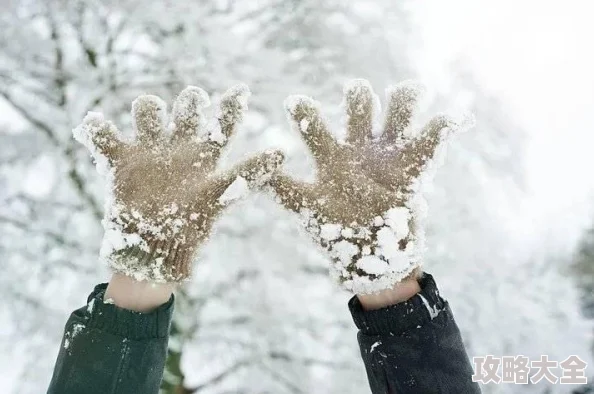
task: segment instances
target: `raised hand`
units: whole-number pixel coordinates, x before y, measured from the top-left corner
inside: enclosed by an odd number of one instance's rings
[[[347,117],[347,130],[346,143],[341,144],[334,139],[321,116],[318,104],[306,96],[290,96],[285,103],[290,119],[309,147],[317,166],[317,181],[312,184],[300,182],[285,175],[273,175],[270,184],[282,204],[289,209],[301,214],[303,225],[319,244],[327,250],[332,261],[331,273],[347,289],[359,294],[371,293],[390,288],[421,266],[424,240],[421,222],[426,206],[419,192],[421,182],[443,142],[461,125],[445,115],[435,116],[416,136],[408,130],[420,92],[417,86],[409,82],[400,84],[388,91],[388,104],[383,132],[377,139],[372,136],[372,128],[375,96],[369,83],[363,80],[355,80],[345,86],[344,95]]]
[[[116,272],[123,273],[136,279],[157,282],[171,282],[183,280],[190,275],[192,261],[197,249],[208,237],[216,218],[226,206],[246,193],[248,188],[262,186],[284,159],[280,152],[267,152],[251,158],[224,173],[216,174],[215,168],[222,150],[242,119],[249,91],[246,85],[239,85],[226,92],[221,101],[218,117],[218,127],[208,130],[201,110],[210,104],[208,94],[198,87],[189,87],[182,91],[174,103],[170,123],[166,124],[166,105],[159,97],[147,95],[138,97],[132,104],[132,115],[134,122],[135,142],[124,142],[114,124],[104,120],[101,114],[89,113],[79,127],[74,130],[74,136],[90,150],[100,171],[108,178],[108,194],[104,222],[105,234],[100,254]]]

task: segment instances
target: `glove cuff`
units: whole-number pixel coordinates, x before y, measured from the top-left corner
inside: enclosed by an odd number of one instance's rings
[[[109,266],[114,271],[129,276],[138,281],[146,281],[158,283],[175,282],[179,282],[188,278],[191,273],[191,269],[194,253],[194,248],[189,247],[176,241],[169,241],[165,240],[148,243],[148,251],[138,246],[134,246],[112,252],[107,258]]]

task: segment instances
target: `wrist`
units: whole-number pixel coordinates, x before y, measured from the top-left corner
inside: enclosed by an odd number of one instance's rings
[[[403,280],[397,283],[391,288],[372,294],[356,294],[364,310],[374,310],[379,309],[400,303],[408,300],[421,291],[421,288],[418,279],[421,273],[420,270],[415,270],[413,273]]]
[[[104,296],[104,302],[112,302],[117,306],[124,309],[145,313],[153,310],[166,303],[170,298],[173,292],[175,284],[171,283],[155,283],[144,281],[138,281],[128,276],[118,273],[114,273],[109,283]]]

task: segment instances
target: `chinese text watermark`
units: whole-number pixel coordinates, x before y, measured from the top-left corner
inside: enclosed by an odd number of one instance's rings
[[[503,383],[526,384],[531,383],[535,384],[543,380],[545,380],[553,384],[587,384],[587,378],[585,374],[587,363],[579,357],[575,355],[571,355],[561,362],[550,360],[547,355],[541,355],[539,359],[533,360],[524,355],[496,357],[492,355],[488,355],[484,357],[473,357],[474,369],[474,373],[471,381],[486,384],[492,383],[497,384]]]

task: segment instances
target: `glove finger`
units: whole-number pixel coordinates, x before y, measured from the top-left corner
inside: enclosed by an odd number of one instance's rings
[[[396,143],[401,142],[405,139],[404,132],[410,124],[420,96],[423,90],[421,86],[412,81],[405,81],[386,90],[388,103],[385,120],[384,129],[382,136],[382,141],[392,143]]]
[[[209,95],[202,89],[194,86],[188,86],[179,94],[174,103],[172,109],[173,127],[172,140],[188,140],[199,135],[203,126],[203,116],[202,109],[210,105]]]
[[[284,160],[284,155],[279,151],[270,151],[251,158],[239,164],[224,174],[215,178],[212,185],[213,193],[213,197],[218,199],[220,206],[224,207],[235,201],[245,197],[251,189],[262,187],[270,178],[275,171],[279,168]]]
[[[142,144],[152,145],[162,140],[164,135],[166,112],[166,103],[159,97],[152,95],[142,95],[135,99],[132,104],[132,117],[137,138]]]
[[[314,158],[318,164],[323,164],[328,163],[339,149],[339,145],[328,130],[326,125],[320,114],[317,102],[307,96],[296,95],[288,97],[285,101],[285,106],[288,116],[293,122],[294,126],[300,133],[305,142],[308,146]]]
[[[101,113],[97,113],[89,112],[85,117],[83,121],[78,127],[73,130],[73,135],[76,140],[86,146],[97,161],[103,155],[109,162],[112,166],[124,149],[125,143],[119,139],[120,133],[114,124],[105,120]]]
[[[285,207],[290,210],[298,213],[303,209],[309,209],[316,212],[319,211],[318,201],[313,190],[313,185],[297,181],[288,176],[279,174],[274,174],[269,182],[269,184],[276,196]]]
[[[237,126],[243,119],[244,114],[247,110],[247,102],[251,93],[247,85],[243,84],[238,84],[229,89],[223,94],[217,115],[219,128],[212,131],[209,136],[209,140],[213,143],[222,148],[234,134]]]
[[[399,166],[404,183],[409,184],[424,171],[428,162],[432,160],[438,147],[452,134],[451,132],[455,130],[457,125],[453,122],[451,118],[445,115],[438,115],[431,119],[423,129],[419,137],[408,142],[403,148],[399,155]]]
[[[346,139],[347,143],[360,146],[372,138],[375,93],[367,80],[361,79],[356,79],[346,83],[343,90],[347,116],[347,135]]]

